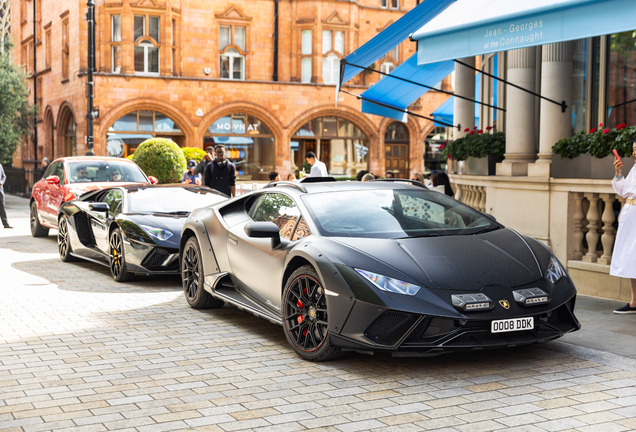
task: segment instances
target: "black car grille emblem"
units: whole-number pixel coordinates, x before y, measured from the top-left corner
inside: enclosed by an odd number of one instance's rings
[[[510,305],[508,301],[506,300],[499,300],[499,303],[503,308],[508,309],[510,308]]]

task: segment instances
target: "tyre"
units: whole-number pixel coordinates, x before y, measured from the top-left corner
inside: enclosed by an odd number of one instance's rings
[[[72,262],[78,260],[73,256],[71,255],[72,251],[72,248],[70,240],[68,222],[66,217],[62,216],[59,220],[58,225],[58,233],[57,237],[58,245],[58,249],[60,257],[63,262]]]
[[[342,355],[340,348],[329,347],[328,328],[328,313],[325,293],[318,274],[311,266],[303,266],[292,273],[287,282],[283,292],[283,323],[286,338],[298,356],[308,361],[326,361],[336,359]]]
[[[181,269],[182,283],[185,297],[189,305],[195,309],[202,309],[219,308],[224,305],[224,301],[215,298],[204,289],[204,277],[202,257],[197,238],[194,236],[187,240],[182,254],[181,263]]]
[[[110,264],[109,266],[113,277],[116,282],[127,282],[133,280],[134,274],[128,271],[127,272],[125,257],[123,240],[123,236],[119,228],[115,228],[110,234],[109,243],[109,251],[110,259],[109,257]]]
[[[48,236],[49,232],[49,228],[44,227],[40,223],[38,215],[38,210],[37,205],[35,201],[32,201],[30,208],[30,225],[31,233],[33,237],[44,237]]]

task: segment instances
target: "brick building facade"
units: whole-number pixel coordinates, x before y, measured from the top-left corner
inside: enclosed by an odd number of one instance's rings
[[[406,177],[409,170],[423,170],[424,139],[433,129],[433,123],[411,116],[403,127],[390,120],[360,113],[360,101],[341,93],[335,107],[335,84],[339,60],[416,6],[417,0],[105,0],[96,2],[96,45],[95,106],[100,115],[95,121],[95,155],[127,155],[149,136],[169,137],[182,146],[205,147],[213,143],[224,143],[243,180],[264,180],[272,168],[284,174],[297,170],[307,149],[316,151],[335,176],[349,176],[364,168],[378,174],[395,167]],[[86,154],[86,127],[87,39],[86,2],[82,0],[12,0],[14,56],[33,73],[33,8],[36,12],[37,90],[40,109],[37,159]],[[376,63],[376,68],[388,71],[415,53],[415,44],[407,41]],[[411,107],[414,112],[427,116],[449,96],[432,90]],[[33,167],[36,163],[33,143],[24,145],[14,156],[14,166]],[[358,94],[379,78],[379,74],[360,74],[347,89]],[[275,8],[278,3],[278,58],[275,69]],[[449,90],[450,77],[441,84]]]

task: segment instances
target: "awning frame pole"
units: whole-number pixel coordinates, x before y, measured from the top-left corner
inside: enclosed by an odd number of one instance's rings
[[[398,108],[381,102],[375,101],[357,94],[341,89],[340,91],[344,93],[355,97],[358,99],[367,101],[371,103],[391,109],[403,113],[427,120],[449,127],[456,128],[460,131],[461,125],[457,125],[457,126],[441,121],[411,112],[405,109]]]
[[[628,101],[609,107],[609,109],[612,109],[629,104],[635,102],[636,102],[636,99],[633,99]]]
[[[464,66],[501,82],[507,85],[511,86],[535,96],[560,106],[563,114],[566,112],[567,106],[566,101],[558,102],[535,92],[529,90],[500,78],[477,68],[455,59],[454,61]]]
[[[498,110],[506,112],[506,109],[492,105],[473,99],[459,95],[455,94],[455,93],[439,89],[435,89],[434,87],[416,82],[408,79],[396,76],[380,71],[366,67],[361,66],[351,63],[347,62],[345,58],[340,61],[343,69],[344,65],[348,65],[383,75],[415,85],[438,91],[442,93],[472,102]],[[342,78],[342,72],[341,74],[341,80]]]

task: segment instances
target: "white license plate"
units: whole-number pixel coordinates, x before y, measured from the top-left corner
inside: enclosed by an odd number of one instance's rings
[[[515,331],[530,330],[534,328],[534,321],[532,317],[528,317],[526,318],[520,318],[500,320],[493,320],[491,323],[491,332],[493,333],[510,332]]]

